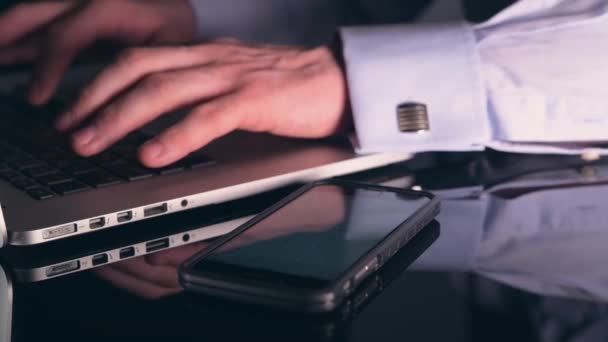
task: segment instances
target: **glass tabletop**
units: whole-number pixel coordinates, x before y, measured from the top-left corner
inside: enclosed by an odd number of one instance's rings
[[[11,279],[12,270],[6,263],[0,275],[0,342],[49,340],[58,341],[84,340],[209,341],[442,341],[605,341],[608,337],[608,274],[604,265],[608,255],[608,166],[600,162],[589,164],[575,157],[525,156],[490,152],[477,154],[443,154],[423,155],[409,162],[345,177],[350,179],[432,191],[442,199],[442,211],[435,223],[426,228],[374,277],[366,282],[347,304],[334,314],[319,316],[306,316],[225,302],[183,292],[178,284],[177,269],[182,262],[206,246],[206,241],[199,242],[83,272],[41,282],[25,283]]]

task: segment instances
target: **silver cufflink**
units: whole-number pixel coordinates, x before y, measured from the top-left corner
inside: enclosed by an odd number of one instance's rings
[[[420,103],[409,102],[401,104],[397,107],[398,126],[400,131],[404,133],[415,133],[430,131],[430,126],[427,105]]]

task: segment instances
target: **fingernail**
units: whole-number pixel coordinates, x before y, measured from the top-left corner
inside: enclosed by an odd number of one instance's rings
[[[165,148],[163,144],[157,141],[152,141],[145,143],[142,147],[142,148],[149,157],[153,159],[156,159],[161,158],[165,151]]]
[[[94,139],[96,135],[96,131],[95,128],[90,126],[76,133],[75,132],[74,139],[75,143],[80,146],[85,146],[90,144]]]

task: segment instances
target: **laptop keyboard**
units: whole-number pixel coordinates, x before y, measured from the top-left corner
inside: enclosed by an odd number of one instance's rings
[[[214,163],[212,159],[198,153],[192,154],[172,165],[158,169],[152,169],[142,166],[136,158],[138,147],[151,137],[140,132],[133,133],[104,152],[89,158],[83,158],[72,152],[65,139],[49,129],[58,110],[64,106],[59,102],[54,102],[44,108],[33,108],[25,104],[0,95],[0,112],[2,123],[0,127],[0,179],[4,180],[38,200],[46,200],[61,196],[129,182],[133,182],[208,166]]]

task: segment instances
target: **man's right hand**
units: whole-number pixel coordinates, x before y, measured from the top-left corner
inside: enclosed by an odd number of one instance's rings
[[[116,41],[128,45],[172,45],[190,42],[195,37],[196,23],[190,6],[186,0],[74,0],[58,1],[54,0],[20,4],[0,15],[0,65],[6,65],[24,63],[35,63],[28,97],[31,103],[37,105],[44,105],[54,93],[63,75],[78,53],[100,40]]]

